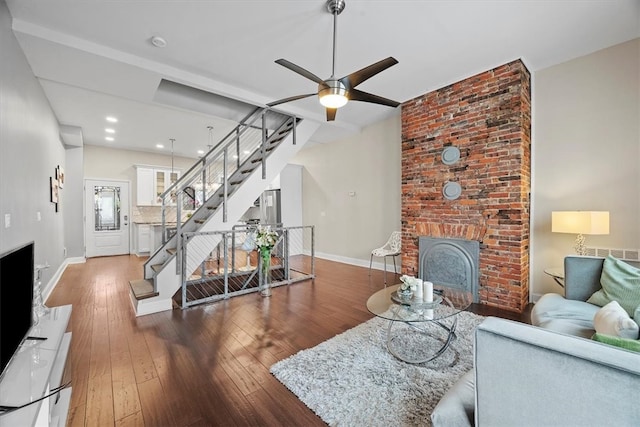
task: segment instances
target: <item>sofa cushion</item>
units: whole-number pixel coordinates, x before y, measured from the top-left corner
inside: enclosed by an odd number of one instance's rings
[[[583,301],[569,300],[558,294],[553,293],[549,293],[542,296],[535,304],[531,313],[531,323],[535,326],[541,327],[558,332],[590,339],[595,332],[593,321],[596,312],[601,308]]]
[[[607,335],[625,338],[634,339],[638,338],[639,327],[624,309],[620,305],[617,301],[612,301],[597,311],[594,317],[594,327],[597,333]]]
[[[603,307],[611,301],[617,301],[631,317],[636,309],[640,304],[640,269],[632,266],[625,262],[610,255],[604,261],[600,281],[602,288],[591,295],[587,302]]]
[[[595,333],[592,339],[599,342],[611,345],[635,352],[640,352],[640,340],[637,340],[608,335],[605,334]]]
[[[475,399],[475,374],[473,369],[461,376],[457,381],[444,395],[434,409],[431,416],[432,427],[469,427],[474,425]]]

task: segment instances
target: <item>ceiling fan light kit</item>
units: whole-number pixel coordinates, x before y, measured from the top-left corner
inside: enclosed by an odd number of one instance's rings
[[[347,104],[348,100],[348,93],[345,86],[340,81],[332,80],[327,82],[326,86],[320,85],[318,94],[320,103],[327,108],[339,108]]]
[[[328,0],[326,4],[327,10],[334,16],[333,35],[333,52],[332,75],[328,79],[324,80],[305,69],[284,59],[279,59],[274,62],[313,81],[319,85],[317,94],[319,101],[326,109],[327,122],[335,119],[337,109],[345,105],[351,100],[379,104],[393,107],[397,107],[401,103],[355,89],[356,86],[384,70],[398,63],[393,57],[389,57],[341,78],[335,78],[336,48],[337,17],[344,9],[347,3],[343,0]],[[310,93],[286,98],[266,104],[270,107],[316,95],[316,93]]]

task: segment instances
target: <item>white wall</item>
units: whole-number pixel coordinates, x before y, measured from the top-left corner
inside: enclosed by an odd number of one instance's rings
[[[316,254],[321,257],[368,267],[371,249],[384,245],[392,231],[401,229],[401,137],[400,114],[364,129],[359,134],[327,144],[318,144],[302,150],[291,162],[304,166],[303,179],[303,211],[304,225],[315,225]]]
[[[164,167],[170,169],[171,167],[171,156],[158,153],[124,150],[98,146],[87,145],[84,149],[84,175],[86,179],[108,179],[130,181],[133,188],[130,190],[132,202],[136,200],[136,170],[134,165],[138,164]],[[184,174],[195,163],[197,159],[178,157],[174,157],[173,168]]]
[[[544,267],[561,266],[565,255],[573,252],[574,235],[551,233],[551,212],[555,210],[602,210],[610,212],[610,234],[606,236],[585,236],[589,247],[620,248],[625,249],[640,248],[640,38],[536,72],[533,83],[533,196],[531,272],[532,281],[531,292],[537,295],[550,291],[563,292],[552,278],[543,273]]]
[[[0,51],[2,55],[0,62],[0,253],[30,241],[35,240],[35,264],[49,263],[51,268],[43,272],[42,278],[45,285],[64,263],[64,219],[66,188],[61,190],[61,210],[57,214],[49,196],[49,179],[57,166],[65,167],[65,151],[59,135],[59,126],[46,98],[11,30],[11,17],[4,1],[0,3]],[[5,215],[10,215],[10,227],[5,229]],[[42,220],[36,220],[38,211]]]

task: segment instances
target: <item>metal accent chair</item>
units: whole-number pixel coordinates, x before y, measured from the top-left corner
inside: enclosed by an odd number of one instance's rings
[[[392,257],[394,264],[394,271],[397,275],[397,269],[396,264],[395,257],[401,254],[401,231],[394,231],[391,235],[388,240],[383,246],[376,248],[371,251],[370,263],[369,272],[369,277],[371,274],[371,272],[373,257],[380,257],[384,259],[384,280],[385,288],[387,283],[386,278],[387,267],[386,264],[386,257]]]

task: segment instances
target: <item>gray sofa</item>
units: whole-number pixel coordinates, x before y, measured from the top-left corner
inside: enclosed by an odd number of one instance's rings
[[[600,287],[599,282],[603,259],[590,257],[566,257],[565,262],[565,283],[566,297],[542,297],[532,311],[532,320],[537,326],[491,317],[485,320],[476,330],[474,368],[460,378],[438,403],[431,416],[433,427],[480,426],[615,426],[620,427],[640,425],[640,408],[636,395],[640,387],[640,354],[587,339],[594,333],[592,319],[599,306],[588,307],[584,301]]]
[[[591,338],[595,332],[593,321],[595,314],[601,307],[586,302],[592,294],[601,288],[600,277],[602,273],[604,258],[596,257],[568,256],[564,258],[565,281],[565,293],[564,297],[558,294],[550,293],[543,295],[535,304],[531,313],[531,324],[555,331],[586,338]],[[627,262],[637,268],[640,264],[632,262]]]

